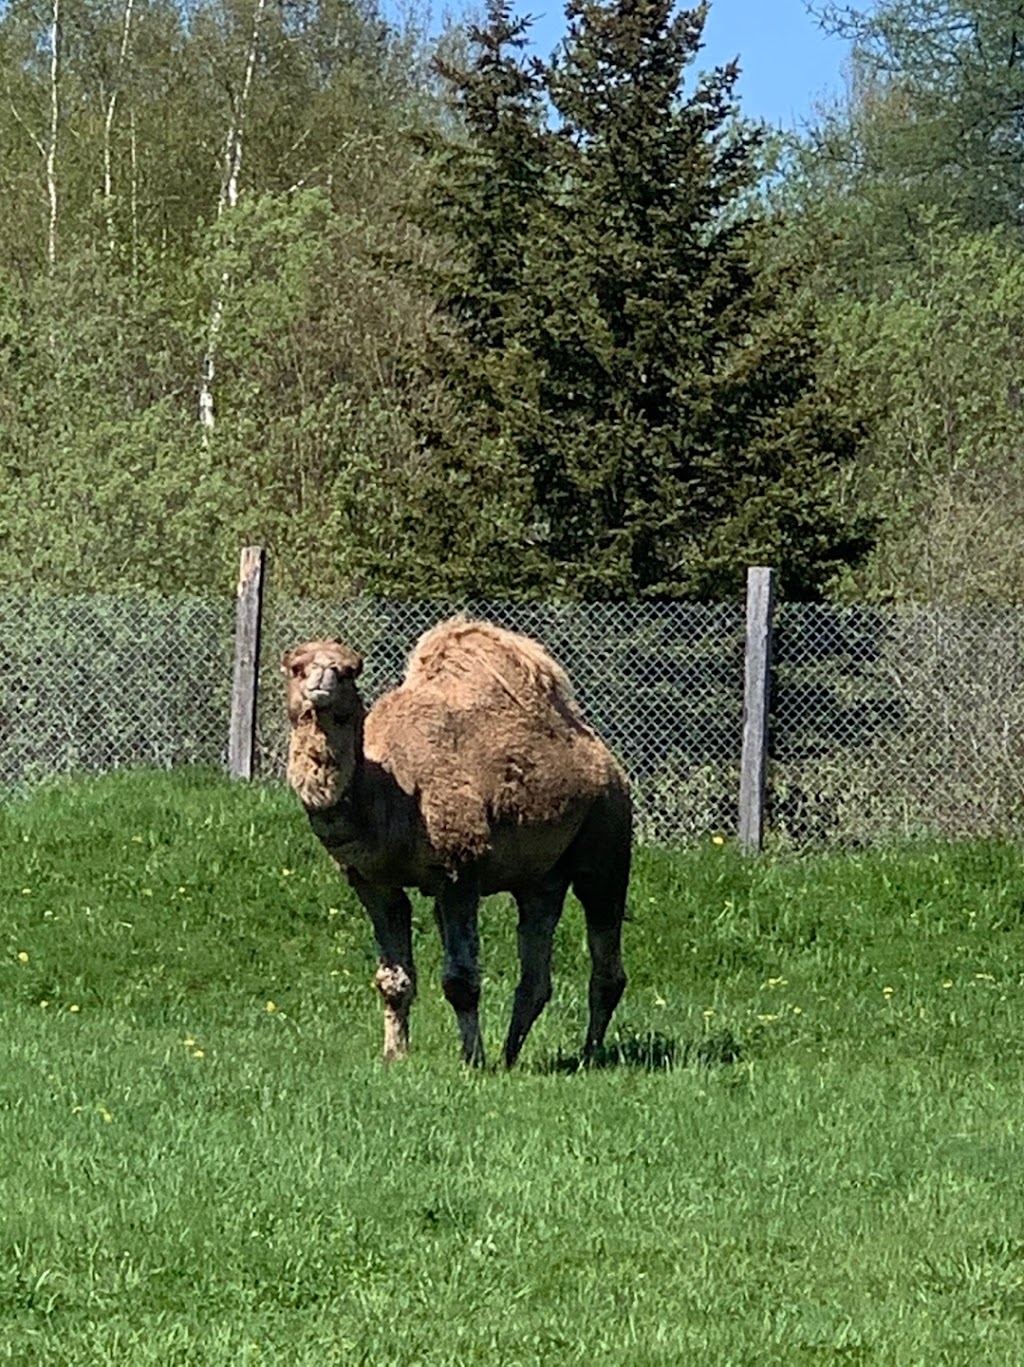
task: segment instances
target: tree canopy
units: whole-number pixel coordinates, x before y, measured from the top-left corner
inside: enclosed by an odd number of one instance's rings
[[[712,598],[737,594],[748,563],[774,563],[787,595],[988,600],[1022,597],[1020,348],[1024,19],[1010,0],[898,0],[823,9],[820,20],[850,43],[850,89],[775,161],[776,140],[741,116],[735,64],[701,70],[705,6],[678,9],[664,0],[569,0],[565,40],[550,56],[533,51],[530,25],[493,0],[477,26],[427,39],[423,24],[389,25],[369,0],[200,0],[13,0],[0,11],[0,188],[6,213],[0,244],[0,582],[7,590],[202,590],[232,583],[238,543],[268,544],[280,589],[323,597],[368,591],[429,597]]]
[[[357,572],[361,544],[379,544],[378,480],[359,477],[402,457],[410,357],[424,333],[430,304],[387,268],[383,252],[402,242],[412,258],[421,248],[400,207],[419,171],[408,130],[437,116],[424,50],[415,33],[389,29],[369,4],[332,0],[268,7],[264,0],[208,0],[186,8],[156,0],[54,0],[37,6],[14,0],[0,12],[0,46],[8,98],[0,102],[0,190],[9,215],[0,242],[0,583],[59,589],[195,589],[231,581],[238,542],[265,541],[276,553],[278,584],[345,592]],[[325,540],[338,548],[324,567]]]
[[[851,471],[848,496],[879,525],[874,551],[846,582],[846,592],[876,598],[963,602],[1021,600],[1019,510],[1024,499],[1019,459],[1024,430],[1020,400],[1019,311],[1022,240],[1021,51],[1024,23],[1019,6],[999,0],[885,0],[870,8],[830,7],[822,19],[851,43],[849,89],[791,148],[786,172],[773,193],[785,256],[804,260],[802,295],[812,297],[821,323],[824,380],[848,419],[864,423],[865,436]]]
[[[816,381],[817,348],[812,310],[797,315],[776,303],[789,286],[785,271],[767,265],[769,225],[755,199],[764,133],[736,117],[734,64],[694,76],[706,11],[674,11],[668,0],[569,4],[566,42],[548,63],[525,59],[525,26],[501,0],[491,0],[486,25],[473,33],[477,58],[468,67],[446,68],[463,137],[433,140],[434,180],[428,183],[427,223],[449,246],[432,284],[452,337],[442,362],[464,420],[456,426],[422,433],[421,489],[432,489],[425,561],[449,592],[490,590],[494,571],[481,552],[463,491],[490,485],[519,526],[500,574],[511,590],[591,597],[705,597],[735,592],[749,563],[777,564],[785,592],[816,597],[869,545],[869,524],[842,504],[839,476],[858,444],[855,428],[838,420]]]
[[[846,118],[827,122],[817,148],[826,159],[844,165],[849,185],[862,193],[881,195],[874,211],[900,206],[911,227],[919,211],[938,208],[971,231],[1024,223],[1024,12],[1015,0],[883,0],[867,10],[829,4],[821,13],[826,26],[850,43],[854,93]]]

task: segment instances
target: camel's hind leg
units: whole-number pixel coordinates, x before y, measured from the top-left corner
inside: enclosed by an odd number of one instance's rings
[[[601,915],[593,916],[587,911],[587,934],[592,966],[589,988],[589,1022],[584,1048],[584,1058],[591,1059],[603,1042],[607,1027],[625,988],[627,980],[621,957],[621,936],[622,916],[605,918]],[[578,885],[574,888],[582,902],[588,893],[580,891]]]
[[[521,975],[515,994],[512,1016],[504,1050],[505,1063],[509,1068],[513,1065],[532,1026],[551,996],[551,968],[553,937],[562,911],[569,880],[560,878],[555,884],[516,896],[519,912],[518,944]]]
[[[590,1059],[603,1043],[608,1024],[625,988],[627,980],[621,957],[621,940],[631,860],[631,823],[628,805],[620,799],[603,811],[585,834],[585,839],[577,853],[579,862],[572,881],[573,890],[584,908],[592,968],[589,986],[589,1021],[583,1056]]]
[[[455,1012],[461,1036],[463,1057],[466,1063],[483,1066],[485,1059],[479,1020],[480,978],[477,916],[479,897],[475,879],[464,873],[458,879],[447,883],[435,901],[435,915],[441,935],[443,948],[442,987],[446,997]]]
[[[402,888],[379,888],[368,883],[357,875],[350,873],[350,882],[370,916],[374,928],[379,958],[375,981],[384,1005],[385,1033],[383,1055],[385,1063],[403,1057],[408,1053],[410,1007],[416,993],[416,977],[412,950],[411,903]]]

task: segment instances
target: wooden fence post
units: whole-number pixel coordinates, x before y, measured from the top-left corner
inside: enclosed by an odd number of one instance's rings
[[[748,569],[744,712],[739,808],[739,843],[743,853],[754,853],[761,849],[764,827],[774,596],[774,576],[771,568],[752,567]]]
[[[253,777],[255,749],[262,607],[266,554],[261,546],[242,548],[237,596],[234,665],[229,734],[229,771],[232,778],[249,780]]]

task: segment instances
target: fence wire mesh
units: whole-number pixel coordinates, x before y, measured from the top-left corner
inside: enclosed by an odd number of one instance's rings
[[[234,611],[230,601],[84,596],[52,598],[0,597],[0,790],[15,791],[42,779],[77,773],[97,773],[129,765],[224,764],[230,701]]]
[[[1024,836],[1024,610],[890,610],[784,604],[775,623],[768,787],[770,837],[786,844],[854,844],[925,833],[951,837]],[[134,599],[92,596],[36,599],[0,597],[0,791],[13,792],[48,777],[134,765],[223,764],[226,756],[235,612],[230,600]],[[465,604],[465,610],[540,639],[567,668],[588,721],[605,737],[630,773],[636,801],[638,838],[645,843],[672,843],[735,828],[742,738],[744,612],[740,606],[484,604]],[[401,679],[407,655],[421,633],[454,610],[452,604],[359,600],[338,604],[271,599],[265,610],[257,738],[260,774],[282,776],[288,739],[278,663],[283,650],[307,638],[337,635],[364,655],[363,691],[368,704]]]
[[[953,838],[1024,834],[1024,612],[1017,608],[883,610],[790,604],[781,609],[776,623],[769,777],[769,822],[777,837],[801,843],[864,843],[905,835],[931,834]]]

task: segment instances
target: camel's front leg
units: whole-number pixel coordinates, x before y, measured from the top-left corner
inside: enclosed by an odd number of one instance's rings
[[[448,882],[435,900],[435,913],[443,943],[442,989],[455,1012],[461,1036],[463,1057],[467,1063],[481,1066],[485,1063],[484,1049],[479,1022],[480,979],[477,916],[479,897],[474,877],[464,874],[456,881]]]
[[[405,1056],[408,1052],[410,1006],[416,993],[416,977],[412,951],[411,906],[408,898],[401,888],[380,888],[368,883],[351,871],[348,878],[372,920],[378,948],[379,960],[375,980],[383,1001],[385,1029],[383,1056],[386,1063]]]

